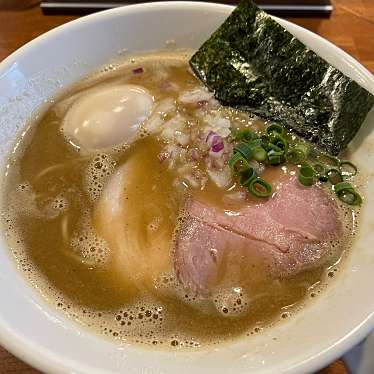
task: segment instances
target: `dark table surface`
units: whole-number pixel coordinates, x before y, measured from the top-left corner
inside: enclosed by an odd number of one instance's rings
[[[374,0],[333,0],[334,11],[330,19],[308,18],[288,18],[293,22],[310,30],[324,37],[346,51],[364,65],[369,70],[374,74]],[[5,58],[19,47],[48,30],[77,18],[77,16],[46,16],[41,13],[38,0],[0,0],[0,60]],[[36,374],[40,373],[19,360],[0,347],[0,374]],[[340,359],[318,373],[319,374],[348,374]]]

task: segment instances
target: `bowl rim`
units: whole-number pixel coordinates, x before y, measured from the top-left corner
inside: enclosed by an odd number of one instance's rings
[[[94,369],[85,363],[78,362],[67,358],[49,349],[36,345],[20,331],[16,331],[11,325],[4,321],[0,312],[0,344],[19,359],[44,372],[57,374],[80,372],[96,374],[103,373],[103,371]],[[19,58],[30,49],[37,48],[40,43],[68,30],[73,31],[74,27],[86,23],[94,23],[99,19],[109,18],[116,14],[133,12],[137,13],[174,8],[182,10],[201,8],[207,11],[219,8],[228,13],[236,7],[218,3],[210,3],[199,1],[161,1],[157,2],[140,3],[122,6],[102,11],[73,20],[52,29],[25,44],[0,62],[0,72],[5,71]],[[286,369],[288,373],[299,373],[319,370],[344,354],[351,348],[363,340],[374,328],[374,309],[370,315],[347,334],[342,336],[335,344],[313,356]],[[372,82],[374,91],[374,75],[350,55],[329,41],[315,33],[291,22],[277,17],[272,17],[283,25],[290,25],[315,39],[322,41],[336,51],[343,55],[346,60],[356,67],[365,78]]]

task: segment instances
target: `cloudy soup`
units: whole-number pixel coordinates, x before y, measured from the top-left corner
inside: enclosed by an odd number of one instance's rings
[[[167,348],[197,348],[256,334],[275,323],[282,323],[314,298],[337,273],[342,257],[349,247],[357,224],[358,210],[338,199],[324,179],[308,186],[308,178],[302,184],[297,176],[299,152],[289,153],[287,149],[303,149],[318,169],[328,165],[333,169],[335,161],[313,150],[312,146],[276,124],[220,104],[192,73],[188,65],[189,51],[177,51],[137,56],[113,65],[90,77],[79,82],[52,101],[47,109],[28,125],[9,158],[2,208],[5,229],[10,248],[22,272],[49,302],[63,313],[95,332],[116,340]],[[287,160],[270,150],[276,147],[288,152]]]

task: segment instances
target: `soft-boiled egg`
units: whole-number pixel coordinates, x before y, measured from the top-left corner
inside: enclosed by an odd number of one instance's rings
[[[126,84],[98,88],[78,98],[68,111],[63,121],[62,130],[64,134],[74,145],[87,150],[94,150],[108,148],[122,144],[131,142],[135,137],[143,121],[148,117],[152,110],[153,104],[153,97],[145,88],[135,85]]]

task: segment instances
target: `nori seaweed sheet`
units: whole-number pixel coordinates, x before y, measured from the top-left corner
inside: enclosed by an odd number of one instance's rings
[[[201,47],[190,60],[190,64],[195,73],[215,95],[222,104],[227,105],[251,112],[263,118],[280,123],[306,139],[317,144],[331,154],[336,155],[347,145],[357,132],[374,102],[374,97],[357,83],[332,66],[312,51],[259,8],[250,0],[243,0],[221,26]]]

